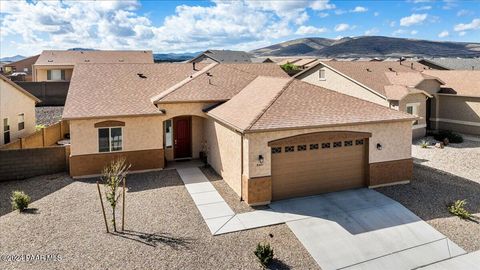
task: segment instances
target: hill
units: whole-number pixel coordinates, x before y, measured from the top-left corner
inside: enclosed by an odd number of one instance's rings
[[[377,36],[359,36],[361,37],[343,38],[338,40],[322,38],[304,38],[287,41],[251,51],[255,56],[310,56],[330,58],[371,57],[440,57],[480,57],[480,43],[454,42],[444,42]]]

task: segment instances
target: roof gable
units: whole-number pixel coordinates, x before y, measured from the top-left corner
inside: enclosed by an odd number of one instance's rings
[[[10,85],[21,93],[25,95],[35,101],[35,103],[37,103],[41,102],[41,100],[34,96],[17,84],[6,77],[4,75],[0,74],[0,79],[6,83]]]

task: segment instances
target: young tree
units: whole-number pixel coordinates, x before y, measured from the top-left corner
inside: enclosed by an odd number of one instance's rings
[[[121,159],[114,160],[104,167],[101,178],[104,183],[105,187],[105,192],[108,203],[109,202],[112,209],[112,224],[115,232],[117,232],[116,225],[116,218],[115,212],[117,204],[121,194],[118,189],[121,184],[126,177],[128,171],[131,165],[126,165],[126,160],[123,158]]]

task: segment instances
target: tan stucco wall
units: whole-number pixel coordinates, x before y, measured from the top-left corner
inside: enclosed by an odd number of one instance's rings
[[[95,123],[111,120],[126,122],[123,128],[123,151],[149,150],[154,149],[163,149],[163,132],[162,117],[156,116],[148,116],[140,117],[111,118],[79,120],[70,120],[71,156],[98,153],[98,130],[94,126]]]
[[[271,152],[268,142],[274,140],[301,134],[325,131],[353,131],[368,132],[372,133],[369,146],[369,162],[372,163],[412,158],[411,157],[411,146],[412,130],[410,121],[405,121],[401,122],[385,123],[337,127],[297,130],[291,130],[246,134],[245,137],[248,141],[248,178],[267,176],[271,175]],[[262,155],[265,159],[263,164],[258,164],[258,155]],[[377,142],[383,146],[382,151],[376,148]]]
[[[418,111],[418,115],[420,118],[417,125],[413,125],[412,127],[413,131],[412,132],[412,136],[414,139],[422,137],[424,137],[426,133],[426,104],[427,96],[423,95],[425,94],[414,94],[408,95],[402,99],[399,103],[399,110],[405,112],[406,112],[406,108],[407,104],[414,103],[419,103]]]
[[[318,66],[307,72],[299,76],[298,79],[316,85],[329,89],[365,100],[379,104],[385,106],[389,106],[388,102],[377,94],[373,93],[351,80],[326,67],[321,66],[323,65],[318,65]],[[325,80],[319,80],[319,71],[321,68],[325,68]]]
[[[35,66],[34,76],[34,80],[38,82],[43,81],[47,81],[47,71],[50,70],[55,70],[59,69],[61,70],[65,70],[65,79],[66,81],[70,81],[72,76],[73,70],[73,66],[53,66],[46,68],[48,67],[37,67]]]
[[[436,93],[440,90],[440,83],[436,80],[428,79],[430,80],[425,80],[416,86],[417,89],[420,89],[425,91],[431,95],[435,94]]]
[[[208,161],[215,171],[220,174],[230,187],[240,196],[241,192],[241,149],[242,139],[241,135],[211,119],[207,119],[205,127],[205,137],[207,142],[208,152]]]
[[[472,134],[480,134],[480,97],[468,97],[452,95],[442,95],[440,94],[435,97],[438,99],[438,114],[431,117],[437,119],[438,126],[434,125],[438,129],[449,129],[454,131]]]
[[[35,113],[35,101],[19,91],[14,87],[2,80],[0,80],[0,145],[4,144],[3,129],[4,131],[3,121],[4,117],[9,119],[10,133],[10,141],[12,142],[19,138],[27,136],[35,132],[35,124],[36,120]],[[23,130],[19,131],[18,128],[18,114],[20,114],[24,112],[25,118],[25,126]]]

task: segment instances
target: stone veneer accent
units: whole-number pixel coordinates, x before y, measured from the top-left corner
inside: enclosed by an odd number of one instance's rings
[[[127,163],[131,164],[130,171],[135,171],[159,169],[164,168],[164,149],[153,149],[149,150],[130,151],[101,153],[93,154],[70,156],[70,175],[73,177],[77,177],[101,174],[103,167],[111,161],[120,158],[126,158]]]
[[[252,205],[264,205],[270,203],[272,196],[272,189],[271,176],[252,178],[247,178],[246,176],[242,176],[242,183],[243,187],[242,194],[243,199],[247,204]]]

